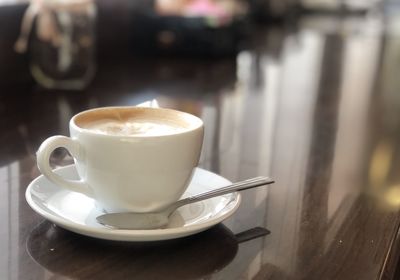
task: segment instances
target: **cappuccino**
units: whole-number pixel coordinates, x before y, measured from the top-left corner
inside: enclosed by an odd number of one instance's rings
[[[74,116],[70,121],[70,137],[59,135],[51,137],[44,141],[40,147],[37,154],[39,170],[52,182],[71,191],[78,192],[93,198],[98,206],[109,212],[148,212],[157,211],[166,207],[180,198],[187,188],[194,170],[198,163],[202,145],[204,128],[201,119],[187,113],[174,110],[159,108],[117,107],[107,107],[94,109],[82,112]],[[74,158],[77,171],[81,178],[77,180],[66,179],[54,173],[49,163],[51,152],[60,147],[66,148]]]
[[[153,120],[136,118],[130,119],[124,121],[108,119],[103,119],[91,122],[86,124],[84,128],[100,134],[112,135],[121,136],[153,136],[173,134],[183,132],[185,128],[175,123],[164,120]]]
[[[76,122],[77,126],[95,133],[114,136],[157,136],[177,134],[193,129],[199,125],[191,119],[188,115],[180,112],[178,113],[167,110],[156,110],[137,108],[133,109],[119,108],[110,108],[106,109],[101,109],[93,111],[89,111],[76,117]]]

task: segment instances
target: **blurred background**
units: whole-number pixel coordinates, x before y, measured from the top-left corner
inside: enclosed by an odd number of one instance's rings
[[[231,70],[237,66],[238,61],[234,59],[247,52],[254,56],[258,66],[262,66],[261,57],[271,59],[278,65],[284,64],[287,57],[295,52],[312,49],[301,40],[311,34],[320,34],[320,47],[310,55],[316,57],[318,52],[330,52],[328,47],[334,33],[340,42],[336,48],[338,59],[343,60],[347,42],[372,36],[376,37],[376,53],[369,55],[369,59],[376,59],[382,49],[393,43],[390,36],[395,36],[400,10],[400,2],[393,0],[179,0],[119,0],[113,1],[99,0],[95,1],[87,0],[32,0],[30,9],[26,9],[30,1],[24,0],[0,0],[0,85],[21,84],[31,83],[33,79],[45,88],[86,90],[91,82],[109,68],[110,63],[118,67],[117,59],[124,61],[136,58],[152,60],[156,59],[175,58],[173,60],[199,58],[215,62],[224,60],[232,62]],[[16,45],[19,36],[25,39],[25,49],[19,51]],[[234,77],[229,77],[228,71],[222,71],[220,81]],[[74,84],[74,78],[83,80],[81,84]],[[74,65],[74,59],[79,60],[82,65]],[[73,76],[70,84],[67,75]],[[304,67],[310,67],[306,60]],[[67,80],[65,84],[56,81]],[[59,63],[57,67],[51,64]]]
[[[51,65],[47,65],[43,60],[58,60],[51,51],[63,49],[64,69],[68,65],[66,52],[71,51],[70,57],[78,56],[84,60],[93,61],[96,65],[87,79],[91,80],[97,70],[104,70],[109,60],[126,59],[133,57],[199,57],[217,59],[232,57],[247,51],[253,51],[256,56],[263,52],[280,64],[285,60],[285,46],[293,37],[298,43],[303,31],[317,32],[326,35],[322,40],[329,40],[329,35],[340,32],[343,42],[366,32],[382,39],[382,44],[386,44],[386,36],[395,32],[400,5],[396,0],[196,0],[119,0],[113,1],[99,0],[95,1],[81,0],[74,1],[58,0],[34,0],[30,2],[33,8],[27,11],[28,0],[0,0],[0,84],[24,83],[29,81],[31,74],[45,87],[73,89],[75,85],[50,85],[32,69],[36,67],[46,75],[46,70],[53,70],[49,78],[62,79]],[[27,40],[26,50],[17,54],[15,44],[20,33]],[[74,46],[80,39],[80,47],[85,44],[90,47],[90,51],[82,52],[68,48],[68,37]],[[294,49],[308,48],[300,44],[292,43]],[[76,88],[84,90],[89,82]],[[75,76],[83,69],[75,69]]]

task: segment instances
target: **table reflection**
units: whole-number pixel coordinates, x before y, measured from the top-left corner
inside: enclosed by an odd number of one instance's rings
[[[31,257],[40,265],[44,267],[55,275],[61,275],[77,279],[86,279],[95,274],[97,279],[121,279],[125,277],[139,279],[195,279],[204,277],[222,269],[233,260],[238,250],[238,243],[232,232],[221,224],[207,231],[194,236],[170,241],[140,243],[108,241],[81,236],[65,230],[47,221],[38,225],[30,234],[26,243],[26,248]],[[116,260],[110,263],[110,259]]]

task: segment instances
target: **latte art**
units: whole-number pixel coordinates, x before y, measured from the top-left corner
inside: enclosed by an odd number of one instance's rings
[[[181,132],[185,130],[185,128],[176,124],[169,122],[158,120],[147,120],[133,119],[131,120],[122,121],[110,120],[99,120],[86,124],[85,128],[100,134],[122,136],[153,136],[173,134]]]

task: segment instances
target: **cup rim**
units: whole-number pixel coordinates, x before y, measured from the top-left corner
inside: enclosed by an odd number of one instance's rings
[[[168,137],[186,134],[203,128],[204,124],[202,120],[198,117],[192,114],[185,112],[173,109],[165,108],[141,107],[133,106],[106,106],[104,107],[98,107],[91,109],[85,110],[74,115],[71,119],[69,124],[71,128],[81,133],[98,136],[98,137],[117,138],[155,138]],[[179,115],[183,116],[185,118],[190,120],[190,123],[194,123],[193,127],[176,132],[168,134],[154,135],[143,135],[139,134],[135,135],[114,135],[98,133],[91,130],[83,128],[76,123],[76,119],[85,114],[96,111],[103,110],[112,110],[115,109],[127,109],[157,111],[162,111]]]

